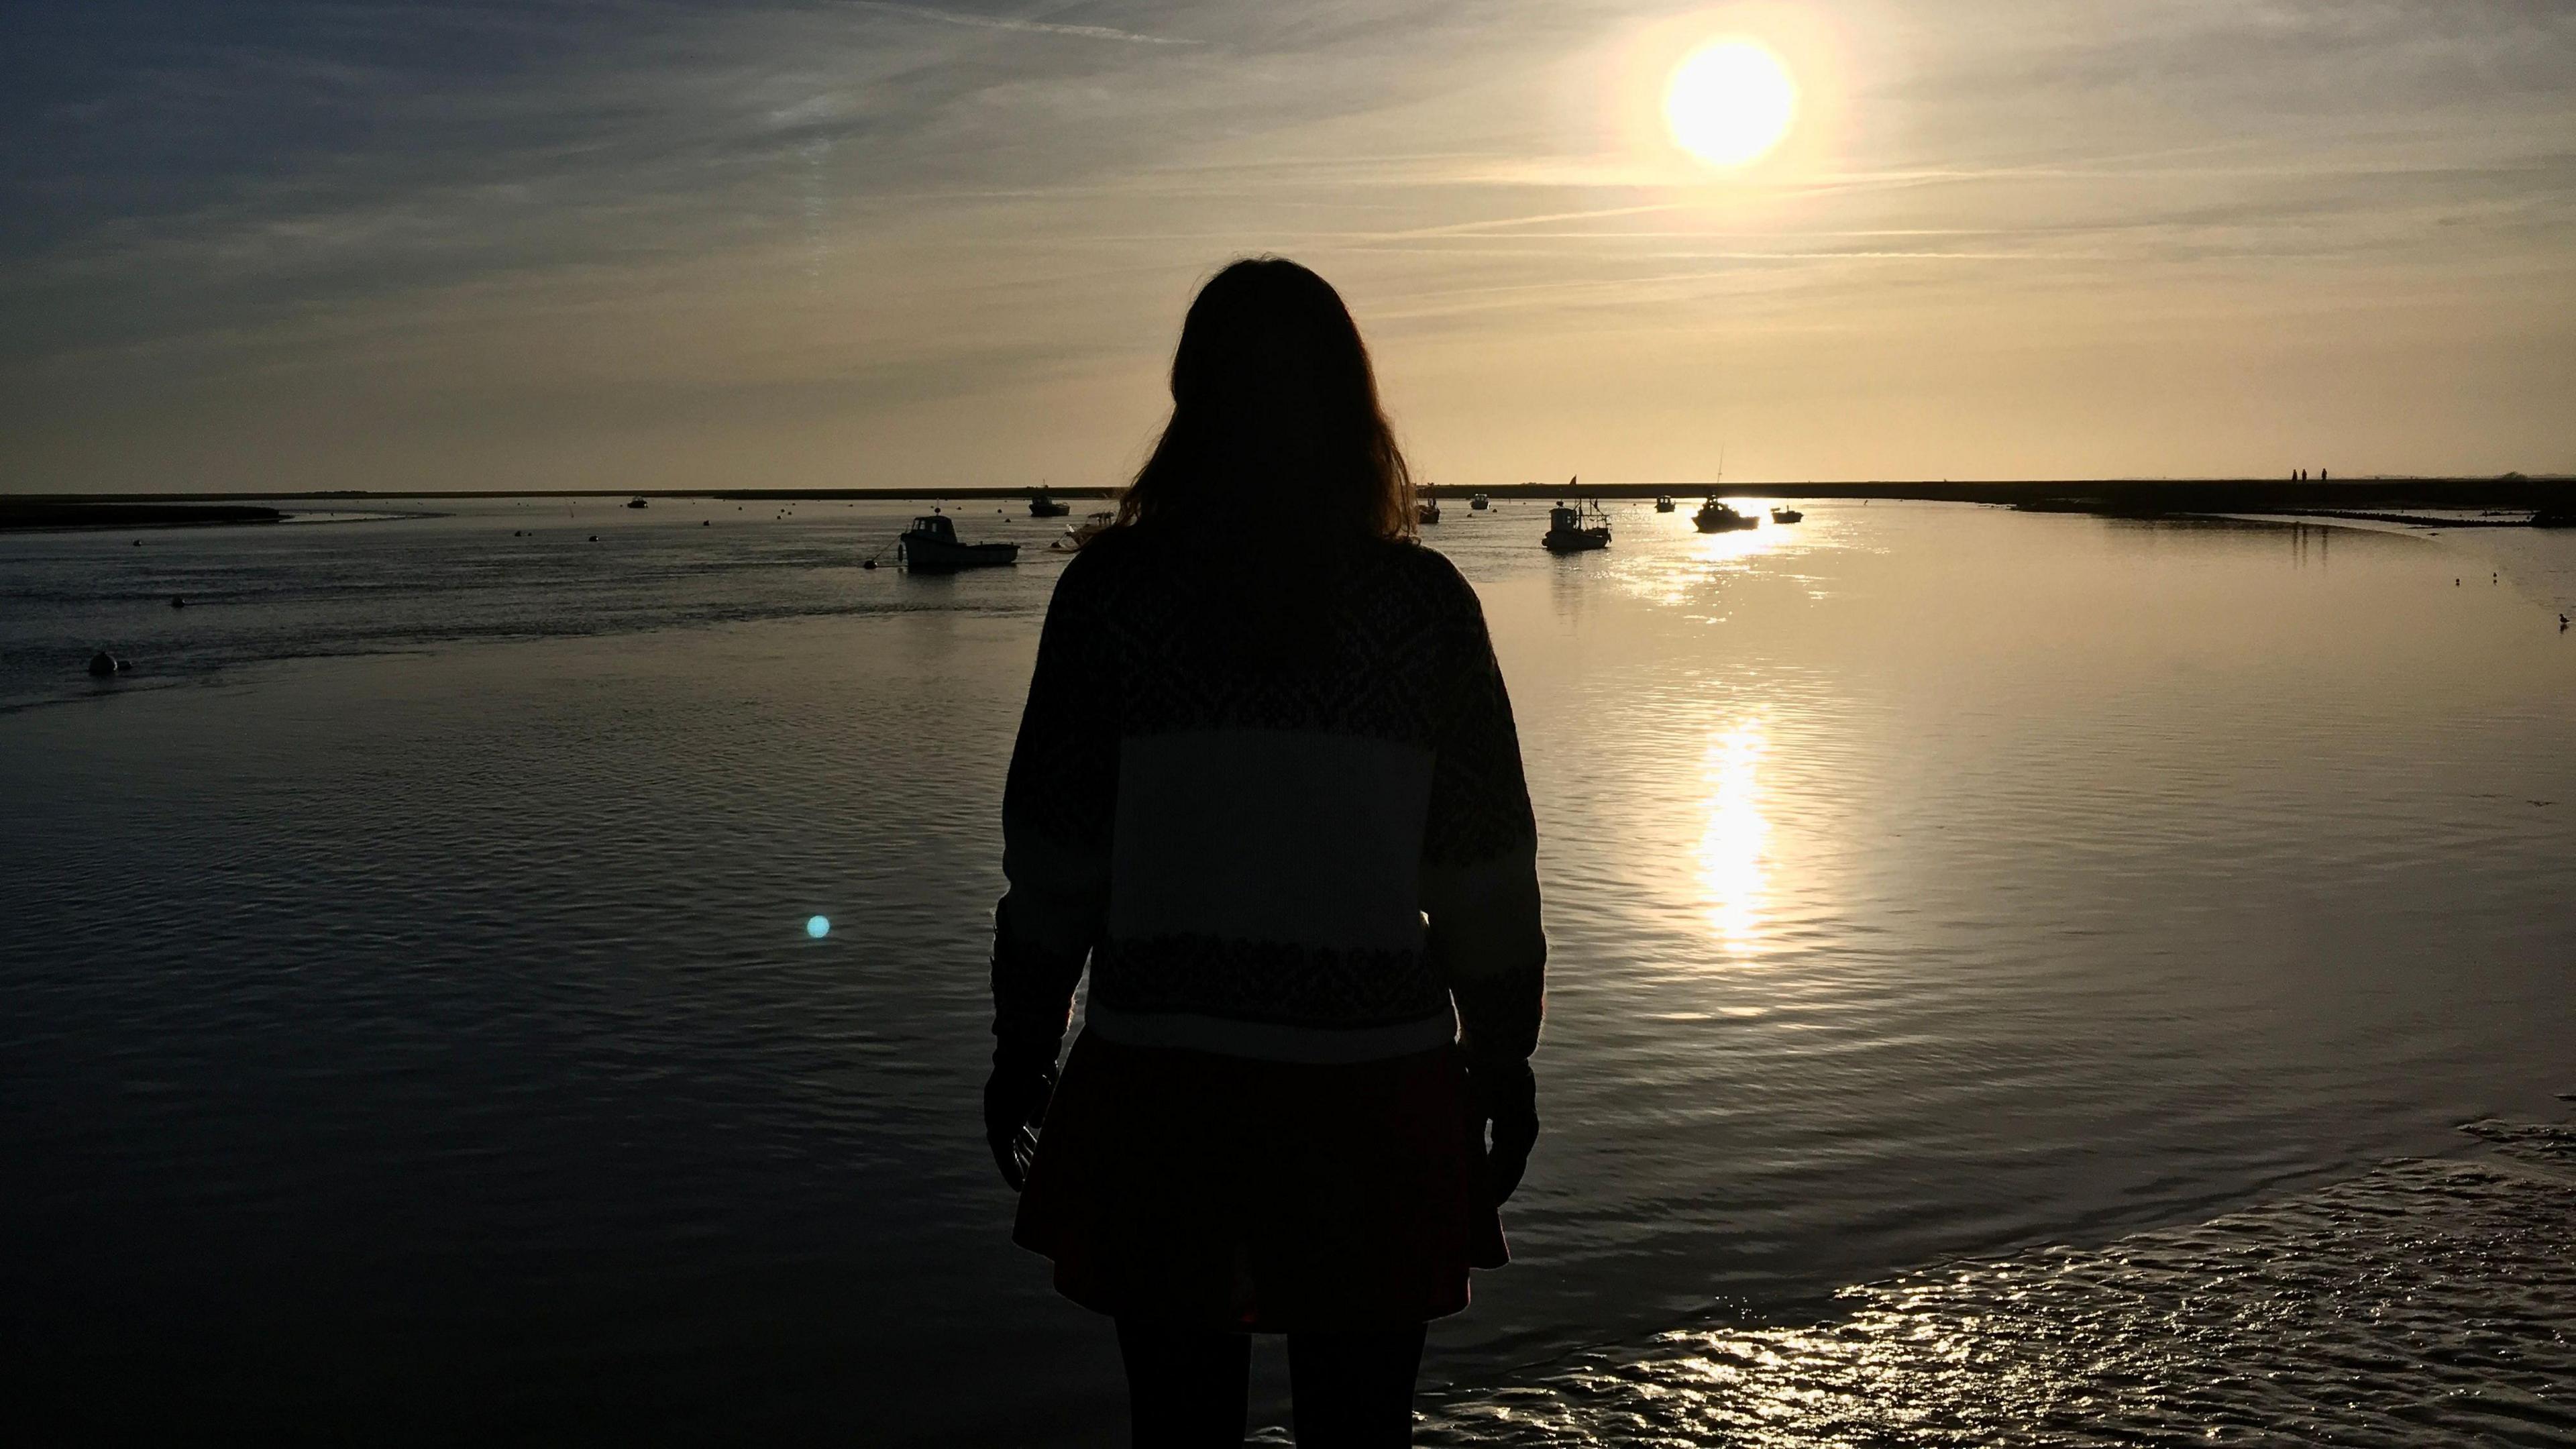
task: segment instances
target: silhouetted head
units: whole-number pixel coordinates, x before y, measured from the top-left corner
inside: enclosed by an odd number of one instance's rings
[[[1265,533],[1387,538],[1412,536],[1415,518],[1410,475],[1381,409],[1367,349],[1341,297],[1321,277],[1292,261],[1266,256],[1234,262],[1205,284],[1189,309],[1171,369],[1172,415],[1160,440],[1122,499],[1118,522],[1255,522]]]

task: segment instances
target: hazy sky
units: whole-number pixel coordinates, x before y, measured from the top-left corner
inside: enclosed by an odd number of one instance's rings
[[[1351,300],[1416,467],[1439,482],[1707,478],[1819,478],[2576,470],[2576,4],[2565,0],[1859,0],[1696,6],[1573,0],[1336,3],[290,4],[12,0],[0,28],[0,491],[1112,483],[1133,466],[1165,410],[1160,374],[1194,283],[1234,254],[1274,250],[1316,266]],[[1658,115],[1665,76],[1698,44],[1749,34],[1786,59],[1802,91],[1796,128],[1767,161],[1717,172],[1673,146]]]

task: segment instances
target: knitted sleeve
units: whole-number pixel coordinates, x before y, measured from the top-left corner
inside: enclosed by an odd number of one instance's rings
[[[1005,1048],[1045,1049],[1050,1058],[1067,1025],[1074,989],[1104,925],[1109,885],[1111,825],[1118,784],[1117,681],[1108,667],[1095,567],[1087,551],[1065,569],[1051,600],[1006,783],[1003,808],[1005,894],[997,906],[991,967],[996,1033]]]
[[[1470,586],[1450,572],[1454,588],[1430,667],[1439,685],[1435,708],[1435,760],[1423,861],[1423,902],[1429,925],[1429,950],[1456,1003],[1464,1045],[1473,1058],[1519,1061],[1534,1051],[1541,1024],[1546,950],[1535,865],[1536,833],[1511,707],[1480,606]]]

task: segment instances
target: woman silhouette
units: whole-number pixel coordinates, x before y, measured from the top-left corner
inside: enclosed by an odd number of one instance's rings
[[[1269,257],[1229,265],[1193,301],[1171,370],[1172,418],[1109,528],[1073,558],[1051,600],[1005,793],[1005,875],[993,956],[995,1067],[984,1096],[988,1139],[1020,1201],[1014,1239],[1052,1259],[1059,1292],[1116,1320],[1138,1446],[1241,1444],[1251,1332],[1287,1335],[1298,1443],[1309,1446],[1406,1444],[1425,1322],[1466,1306],[1469,1270],[1507,1261],[1496,1208],[1517,1185],[1538,1128],[1529,1059],[1540,1029],[1544,956],[1530,808],[1508,701],[1475,594],[1444,557],[1416,543],[1411,478],[1379,406],[1368,353],[1337,292],[1303,266]],[[1057,1054],[1086,961],[1085,1024],[1057,1080]]]

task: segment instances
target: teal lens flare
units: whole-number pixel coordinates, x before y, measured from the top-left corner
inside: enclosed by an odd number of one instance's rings
[[[831,923],[826,917],[818,914],[810,917],[806,923],[805,929],[810,938],[821,939],[829,933]]]

